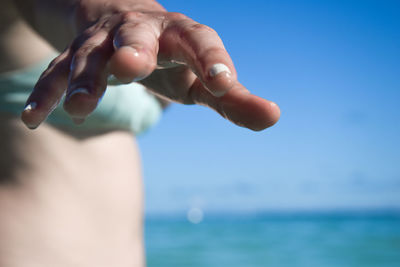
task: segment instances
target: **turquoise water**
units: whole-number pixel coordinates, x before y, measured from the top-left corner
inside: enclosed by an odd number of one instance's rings
[[[198,224],[193,224],[187,221],[184,216],[148,216],[146,220],[146,237],[147,263],[149,267],[188,266],[192,267],[205,266],[228,266],[232,267],[253,266],[272,266],[276,267],[285,266],[342,266],[360,266],[400,267],[400,213],[384,213],[309,213],[287,214],[233,215],[206,215],[204,221]]]

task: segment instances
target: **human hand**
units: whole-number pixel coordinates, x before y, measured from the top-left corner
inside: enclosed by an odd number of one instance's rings
[[[135,8],[130,0],[120,0],[96,9],[85,6],[77,9],[77,24],[76,28],[79,33],[72,43],[58,57],[54,59],[47,70],[42,74],[29,98],[25,109],[22,114],[22,119],[29,128],[36,128],[52,112],[66,92],[64,108],[75,121],[81,121],[95,109],[107,86],[107,77],[112,74],[123,83],[139,81],[160,97],[184,104],[198,104],[210,107],[226,118],[238,125],[259,131],[273,125],[279,119],[280,111],[276,104],[251,94],[245,87],[238,82],[235,68],[217,33],[209,27],[198,23],[182,14],[166,12],[160,9],[156,12]]]

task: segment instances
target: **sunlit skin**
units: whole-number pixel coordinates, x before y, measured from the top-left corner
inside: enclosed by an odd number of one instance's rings
[[[238,125],[257,131],[262,130],[276,123],[280,115],[279,107],[274,103],[251,94],[237,79],[236,70],[230,57],[217,33],[209,27],[198,23],[182,14],[167,12],[160,6],[153,2],[148,11],[142,4],[139,12],[135,10],[136,1],[88,1],[76,7],[74,32],[78,33],[70,44],[52,63],[39,80],[26,104],[35,103],[22,113],[22,119],[29,128],[36,128],[41,124],[66,91],[65,110],[75,119],[82,120],[95,109],[107,86],[107,78],[111,73],[122,83],[140,81],[154,93],[166,100],[186,104],[199,104],[212,108],[227,119]],[[223,64],[230,70],[211,76],[211,69],[216,64]],[[98,2],[107,2],[109,5],[102,5]],[[96,8],[88,8],[91,4]]]
[[[117,129],[103,132],[96,129],[87,132],[77,127],[60,129],[48,124],[45,119],[66,93],[65,109],[77,124],[81,123],[95,108],[106,87],[108,77],[113,74],[122,84],[138,80],[157,96],[163,104],[174,102],[208,106],[236,124],[255,130],[261,130],[274,124],[279,119],[279,108],[273,103],[251,94],[236,79],[236,70],[217,33],[209,27],[199,24],[182,14],[166,12],[156,1],[148,0],[2,0],[0,12],[0,73],[19,71],[45,60],[56,51],[52,47],[62,51],[40,78],[28,100],[21,119],[14,114],[0,112],[0,212],[0,267],[51,266],[63,267],[112,266],[145,266],[143,239],[143,193],[140,157],[133,133]]]

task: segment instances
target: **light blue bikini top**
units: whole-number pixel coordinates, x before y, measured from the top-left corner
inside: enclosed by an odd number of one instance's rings
[[[48,123],[56,127],[78,128],[92,130],[111,130],[116,129],[129,130],[136,134],[141,133],[157,122],[161,116],[162,110],[160,102],[141,85],[137,83],[133,83],[126,85],[108,86],[105,95],[94,112],[90,114],[83,124],[79,125],[75,125],[60,104],[47,119]],[[23,109],[26,101],[40,75],[47,67],[49,59],[30,67],[19,71],[0,74],[0,112],[13,114],[19,116]]]

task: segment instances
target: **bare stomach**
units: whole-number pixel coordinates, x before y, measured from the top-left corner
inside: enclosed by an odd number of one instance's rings
[[[142,229],[142,186],[140,162],[134,137],[129,132],[117,131],[89,136],[80,139],[44,124],[34,131],[26,129],[19,120],[0,113],[0,149],[0,266],[5,267],[36,266],[143,266]]]
[[[35,131],[28,130],[17,117],[0,114],[0,267],[56,266],[60,267],[103,266],[128,267],[144,265],[142,234],[142,181],[139,156],[135,140],[131,133],[120,131],[98,134],[73,134],[58,130],[44,123]],[[19,18],[11,0],[6,0],[4,9],[0,10],[0,72],[23,68],[44,58],[54,50]]]

